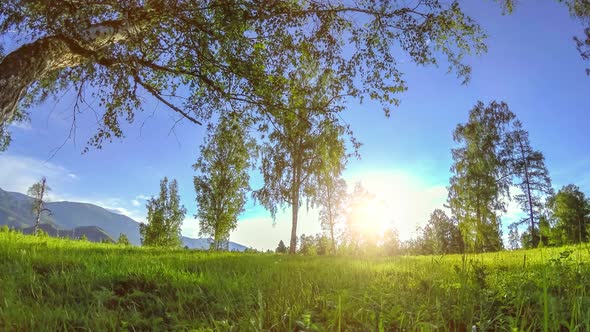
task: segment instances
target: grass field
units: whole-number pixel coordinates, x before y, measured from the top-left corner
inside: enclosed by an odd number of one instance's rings
[[[82,331],[125,330],[262,331],[430,331],[441,330],[472,331],[474,325],[478,331],[546,331],[567,330],[590,331],[590,255],[588,247],[552,248],[471,256],[391,257],[358,258],[346,257],[309,257],[263,254],[209,253],[184,250],[168,251],[29,236],[5,232],[0,234],[0,331],[78,330]]]

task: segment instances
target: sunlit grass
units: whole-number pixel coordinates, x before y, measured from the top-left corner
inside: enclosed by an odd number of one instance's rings
[[[469,256],[391,257],[356,258],[350,257],[310,257],[260,254],[211,253],[182,250],[170,251],[25,236],[15,233],[0,233],[0,330],[140,330],[291,331],[295,330],[322,331],[468,330],[475,326],[479,330],[524,331],[568,329],[582,331],[590,331],[590,269],[588,265],[589,251],[586,247],[550,248]]]

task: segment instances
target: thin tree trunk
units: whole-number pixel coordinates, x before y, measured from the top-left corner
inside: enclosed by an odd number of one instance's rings
[[[334,223],[332,211],[332,201],[331,188],[328,188],[327,192],[328,196],[328,215],[330,230],[331,241],[332,247],[332,253],[335,254],[336,252],[336,248],[334,234]]]
[[[530,220],[531,233],[532,247],[534,248],[538,247],[539,238],[535,237],[535,233],[534,214],[532,198],[530,186],[530,183],[528,167],[528,162],[524,151],[524,147],[520,138],[520,136],[518,139],[521,152],[522,159],[524,166],[525,178],[525,182],[527,190],[527,199],[529,208]]]
[[[292,216],[292,225],[290,243],[289,253],[291,254],[295,254],[296,252],[297,240],[297,225],[298,219],[299,197],[299,192],[298,187],[297,190],[293,189],[293,193]]]
[[[38,204],[37,209],[36,221],[34,229],[34,235],[37,235],[40,223],[40,219],[41,213],[44,210],[43,205],[43,200],[46,184],[46,180],[44,177],[41,182],[41,192],[40,192]]]

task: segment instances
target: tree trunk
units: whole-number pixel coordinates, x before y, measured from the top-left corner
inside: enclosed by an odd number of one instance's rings
[[[295,254],[296,252],[297,240],[297,223],[298,219],[299,197],[299,190],[297,189],[298,190],[293,189],[293,193],[292,216],[292,225],[290,242],[289,253],[291,254]]]
[[[43,205],[43,201],[46,184],[46,180],[44,177],[41,181],[41,191],[39,195],[39,201],[36,203],[38,204],[37,209],[36,221],[34,229],[34,235],[37,235],[40,223],[40,217],[43,210],[44,210]]]
[[[136,25],[132,25],[124,21],[108,21],[88,27],[81,34],[83,40],[79,42],[62,35],[51,36],[45,37],[24,45],[7,55],[0,63],[0,126],[12,120],[18,104],[25,94],[28,88],[35,82],[41,79],[47,74],[56,70],[80,65],[86,59],[95,56],[93,60],[98,63],[102,61],[96,57],[96,51],[125,39],[131,33],[136,33],[143,27]]]
[[[529,207],[530,220],[531,234],[532,247],[534,248],[538,247],[539,238],[535,236],[535,232],[534,215],[532,198],[530,186],[530,183],[528,167],[528,163],[527,159],[525,155],[524,147],[519,136],[519,144],[521,151],[522,160],[524,165],[525,178],[525,182],[527,190],[527,199]]]
[[[328,188],[327,193],[328,197],[328,217],[330,229],[331,242],[332,246],[332,253],[335,254],[336,252],[336,248],[334,234],[334,223],[332,211],[332,201],[331,188]]]
[[[73,55],[66,43],[57,37],[46,37],[29,44],[24,45],[6,56],[0,64],[0,125],[6,123],[12,119],[18,104],[30,86],[49,72],[79,62],[79,57]]]

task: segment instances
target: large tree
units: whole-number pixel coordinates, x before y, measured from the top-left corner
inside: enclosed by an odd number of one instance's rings
[[[230,112],[222,115],[216,127],[211,129],[204,145],[201,146],[200,155],[197,162],[193,167],[200,174],[194,177],[194,184],[196,193],[197,209],[195,217],[199,219],[200,235],[211,235],[213,239],[212,248],[216,250],[228,249],[230,231],[236,228],[239,214],[243,212],[247,193],[250,188],[248,170],[252,164],[250,156],[254,149],[254,142],[249,137],[245,125],[237,112]]]
[[[523,129],[520,121],[516,121],[512,132],[508,134],[508,139],[509,149],[512,149],[512,159],[510,166],[516,182],[514,183],[522,192],[513,197],[528,216],[517,223],[519,224],[528,223],[532,247],[535,248],[539,245],[540,235],[538,224],[543,212],[546,197],[553,193],[550,177],[544,161],[544,156],[540,151],[533,149],[530,143],[528,132]]]
[[[562,187],[554,196],[548,200],[548,204],[556,231],[556,239],[557,244],[565,244],[587,242],[590,238],[590,201],[580,189],[580,188],[572,184]]]
[[[140,223],[140,232],[142,245],[173,248],[181,246],[181,230],[182,222],[186,213],[186,209],[180,203],[177,181],[173,180],[169,183],[166,176],[160,182],[160,192],[157,198],[152,197],[148,202],[146,206],[147,210],[147,224]]]
[[[356,152],[358,145],[354,139],[348,125],[343,125],[337,113],[342,110],[341,97],[336,94],[340,83],[330,70],[321,70],[318,63],[306,56],[301,59],[304,65],[292,74],[289,92],[281,98],[287,107],[269,110],[268,117],[270,124],[260,126],[259,131],[267,135],[261,148],[261,157],[260,168],[265,184],[254,192],[254,197],[271,212],[273,219],[275,219],[278,208],[290,206],[292,219],[290,243],[290,254],[296,253],[298,213],[304,202],[313,205],[317,201],[322,176],[334,170],[341,170],[346,160],[346,135],[351,138]]]
[[[0,4],[0,40],[17,40],[0,46],[8,53],[0,52],[0,133],[6,139],[10,122],[23,117],[33,104],[67,89],[74,91],[77,106],[83,105],[89,93],[99,102],[91,108],[99,117],[98,131],[88,142],[90,146],[100,146],[103,142],[124,136],[120,121],[132,122],[136,114],[152,101],[141,97],[147,94],[168,107],[181,118],[200,123],[229,102],[253,105],[258,113],[264,113],[270,106],[283,107],[277,100],[288,91],[292,70],[299,66],[298,59],[305,54],[333,72],[340,85],[340,93],[357,98],[367,97],[380,101],[386,112],[399,101],[398,94],[408,88],[398,64],[406,56],[419,65],[445,63],[464,81],[469,79],[470,68],[461,61],[466,54],[485,52],[484,35],[478,24],[465,14],[457,1],[428,0],[411,3],[393,0],[343,1],[275,1],[246,0],[242,1],[144,0],[4,0]],[[85,110],[74,106],[73,112]]]
[[[507,138],[512,129],[515,116],[509,109],[506,103],[493,101],[487,106],[479,101],[470,112],[468,122],[458,125],[453,134],[454,140],[461,145],[451,151],[454,162],[451,168],[453,175],[450,181],[448,202],[453,214],[457,217],[462,234],[469,249],[477,252],[496,251],[502,248],[500,213],[505,212],[505,200],[508,196],[512,178],[512,171],[510,167],[511,156]]]
[[[44,206],[47,201],[47,193],[52,189],[47,185],[47,181],[45,177],[42,177],[41,180],[35,183],[29,188],[27,194],[34,198],[33,199],[32,205],[31,209],[35,217],[34,232],[35,236],[38,232],[41,218],[41,213],[46,212],[51,213],[51,211]]]

